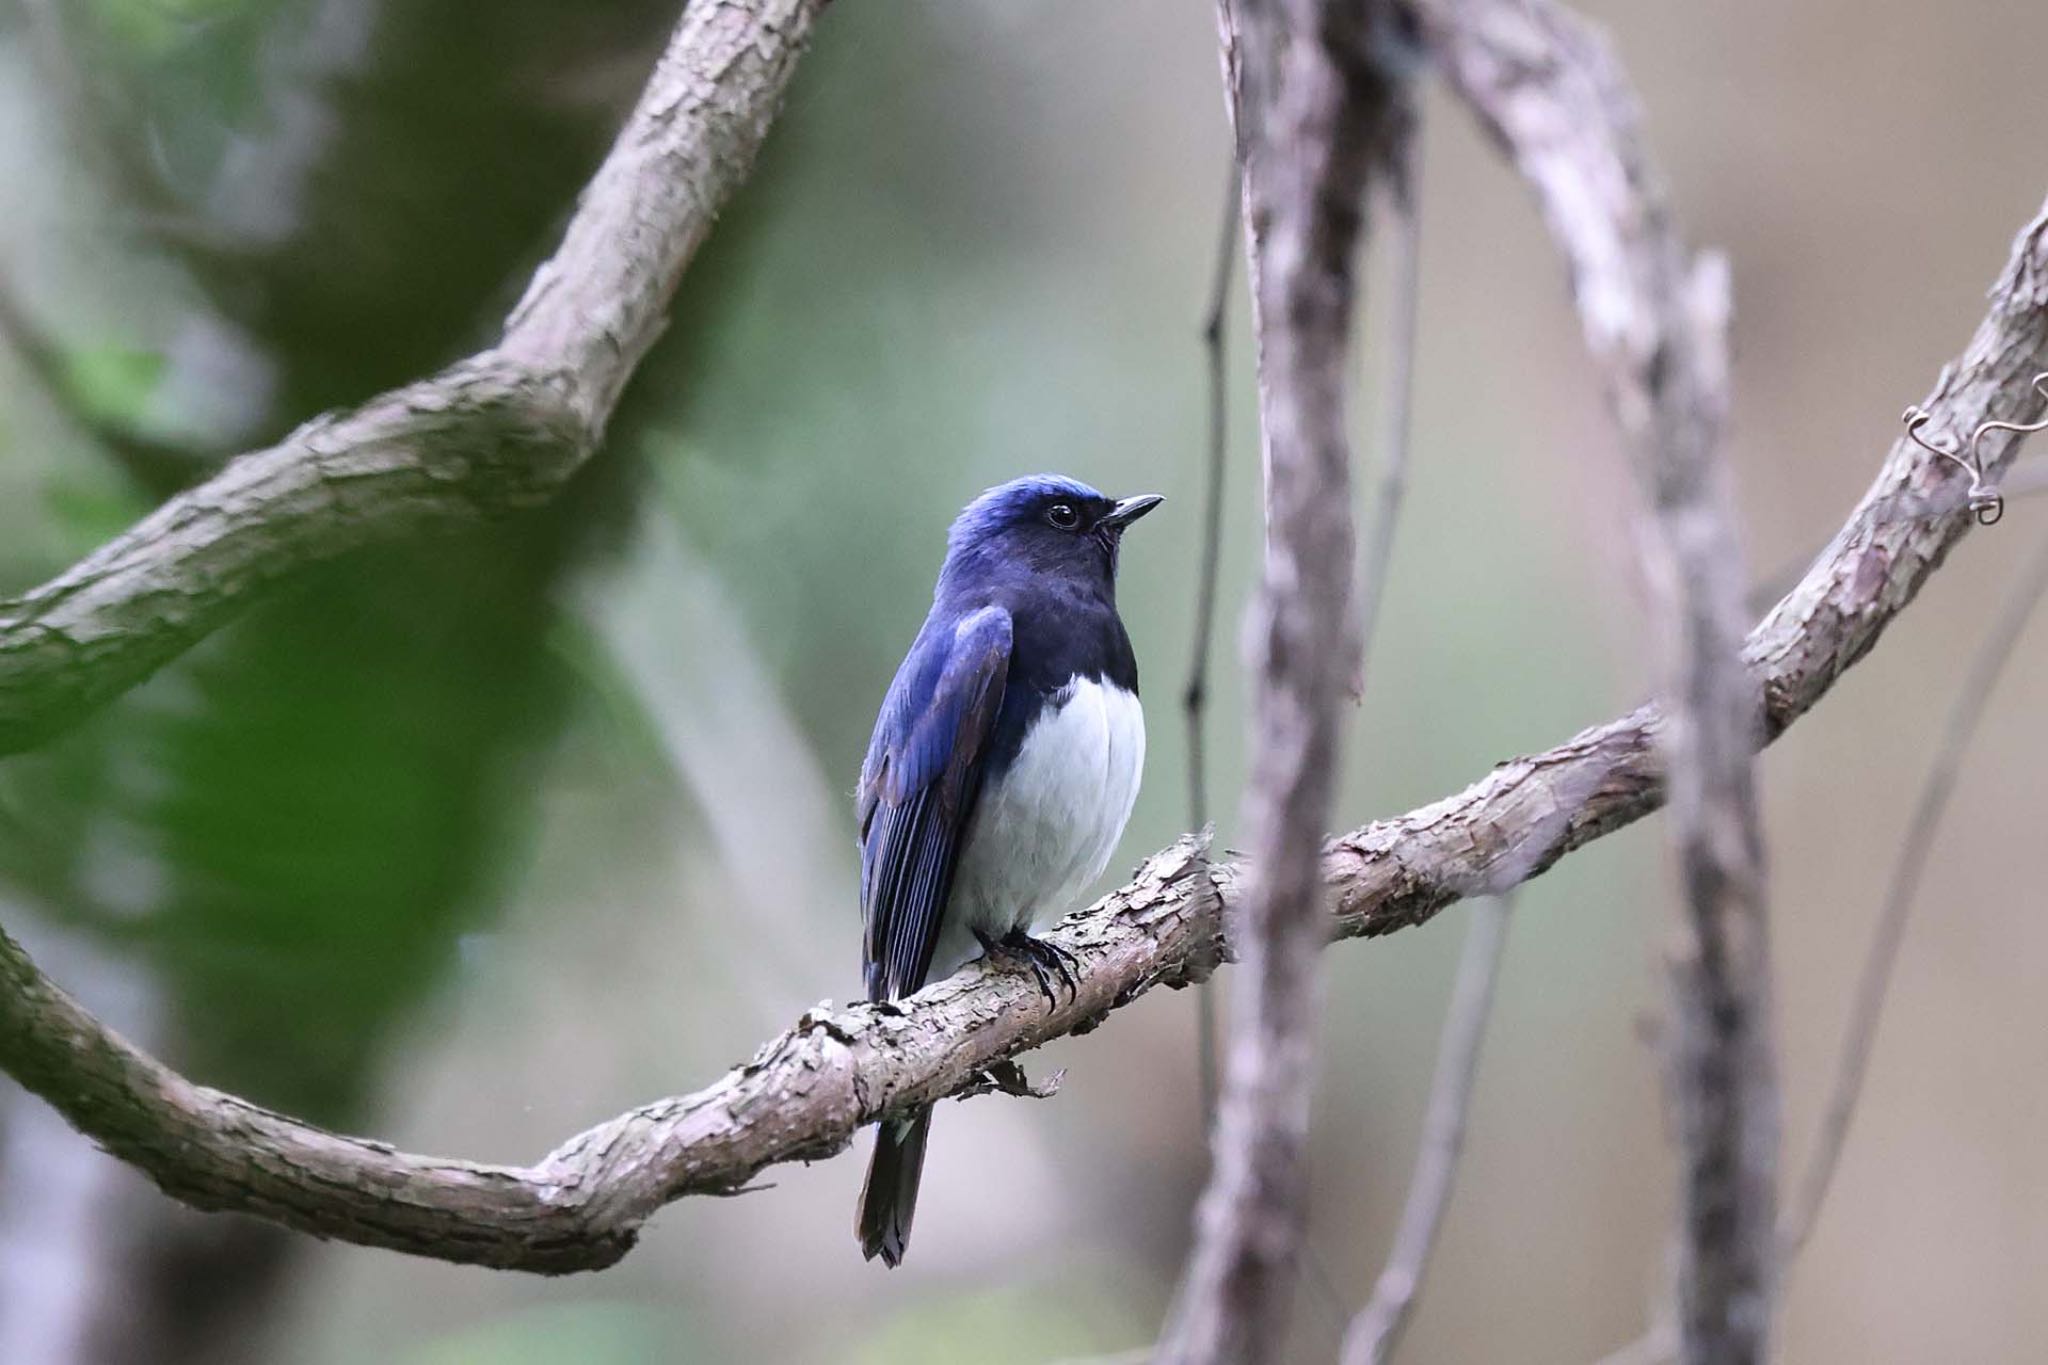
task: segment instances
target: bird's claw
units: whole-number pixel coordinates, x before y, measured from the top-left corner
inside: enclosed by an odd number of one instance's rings
[[[989,959],[1019,960],[1030,969],[1049,1009],[1058,1008],[1059,996],[1053,985],[1055,980],[1065,987],[1070,999],[1078,995],[1080,960],[1071,951],[1049,940],[1036,938],[1019,927],[998,939],[976,929],[975,934]]]

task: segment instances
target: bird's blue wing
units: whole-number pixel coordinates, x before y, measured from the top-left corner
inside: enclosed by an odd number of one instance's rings
[[[914,992],[925,984],[966,826],[980,789],[985,753],[1003,697],[1012,641],[1011,617],[1000,607],[986,607],[960,620],[952,629],[929,622],[902,665],[883,707],[863,770],[857,799],[862,845],[862,891],[866,984],[870,999],[894,999]]]

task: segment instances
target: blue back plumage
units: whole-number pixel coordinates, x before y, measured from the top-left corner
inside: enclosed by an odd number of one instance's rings
[[[898,998],[924,985],[957,862],[981,789],[1013,762],[1031,723],[1057,691],[1075,677],[1102,679],[1135,693],[1136,663],[1115,608],[1114,581],[1120,527],[1105,521],[1117,504],[1078,480],[1036,474],[990,489],[967,506],[953,524],[930,612],[886,696],[864,763],[857,798],[861,837],[866,985],[871,999]]]
[[[884,701],[862,770],[858,793],[866,989],[872,1000],[900,998],[925,985],[966,841],[977,838],[976,810],[985,790],[1011,795],[1001,784],[1033,724],[1077,677],[1136,693],[1133,653],[1114,606],[1114,579],[1122,528],[1160,500],[1149,496],[1117,504],[1088,486],[1059,476],[1037,475],[992,488],[965,508],[953,524],[931,608]],[[896,1265],[906,1249],[931,1117],[927,1106],[881,1125],[855,1225],[864,1254]],[[988,845],[998,860],[1011,856],[1000,841]]]
[[[1002,700],[1012,643],[1009,614],[992,605],[965,615],[929,618],[890,689],[864,765],[858,800],[862,834],[862,897],[866,915],[866,983],[871,998],[893,998],[923,985],[966,824],[984,772],[983,751]]]

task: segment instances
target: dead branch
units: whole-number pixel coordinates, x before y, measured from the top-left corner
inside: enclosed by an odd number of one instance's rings
[[[1242,813],[1253,853],[1241,918],[1232,927],[1244,970],[1233,999],[1210,1177],[1198,1209],[1196,1237],[1157,1358],[1189,1365],[1268,1358],[1285,1332],[1306,1216],[1306,1150],[1323,923],[1318,858],[1333,799],[1346,693],[1357,668],[1359,641],[1350,609],[1353,552],[1345,384],[1354,296],[1353,256],[1363,226],[1365,193],[1399,106],[1394,82],[1374,53],[1390,0],[1357,5],[1314,0],[1221,0],[1219,15],[1242,184],[1259,386],[1267,529],[1262,586],[1249,618],[1253,761]]]
[[[1762,846],[1752,772],[1757,708],[1738,654],[1744,631],[1744,574],[1730,477],[1717,449],[1727,405],[1727,271],[1718,257],[1692,258],[1678,235],[1639,126],[1639,112],[1620,66],[1599,33],[1551,0],[1453,0],[1433,9],[1434,37],[1448,77],[1527,181],[1568,264],[1582,329],[1644,490],[1648,512],[1638,530],[1668,698],[1661,730],[1686,918],[1672,965],[1674,1004],[1670,1073],[1682,1158],[1678,1284],[1685,1357],[1691,1361],[1756,1361],[1765,1357],[1774,1284],[1778,1103],[1771,1023]]]
[[[332,1134],[191,1082],[138,1051],[61,993],[10,940],[0,935],[0,1068],[54,1107],[76,1128],[186,1202],[260,1216],[309,1233],[457,1261],[546,1272],[598,1269],[623,1255],[654,1211],[684,1196],[737,1191],[768,1165],[842,1151],[860,1124],[970,1088],[990,1064],[1088,1027],[1156,985],[1182,983],[1214,959],[1226,912],[1241,903],[1239,864],[1208,862],[1198,843],[1185,840],[1149,860],[1131,883],[1065,923],[1057,939],[1080,958],[1079,987],[1070,1001],[1046,1013],[1033,984],[1006,973],[972,968],[895,1007],[817,1008],[708,1089],[633,1109],[570,1140],[532,1166],[494,1166],[400,1152],[385,1144]],[[1332,938],[1377,935],[1423,922],[1456,899],[1503,892],[1574,850],[1657,809],[1665,794],[1657,708],[1646,706],[1543,752],[1501,764],[1473,786],[1401,817],[1366,826],[1325,844],[1320,867]],[[1778,736],[1866,654],[1974,523],[1958,498],[1960,472],[1900,439],[1830,545],[1747,639],[1743,654],[1763,715],[1762,740]],[[2048,362],[2048,207],[2020,232],[1977,331],[1924,401],[1949,431],[1969,431],[1986,418],[2027,420],[2042,406],[2027,381]],[[2012,440],[1988,445],[1993,475],[2011,460]],[[756,34],[770,52],[799,33]],[[761,49],[722,68],[751,72]],[[392,453],[399,464],[426,449],[414,443]]]

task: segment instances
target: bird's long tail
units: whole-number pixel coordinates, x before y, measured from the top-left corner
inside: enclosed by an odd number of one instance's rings
[[[903,1118],[885,1121],[878,1126],[875,1144],[858,1211],[856,1229],[865,1258],[880,1256],[890,1268],[899,1264],[905,1254],[918,1194],[932,1112],[928,1105]]]

